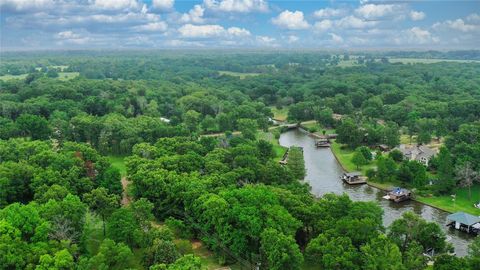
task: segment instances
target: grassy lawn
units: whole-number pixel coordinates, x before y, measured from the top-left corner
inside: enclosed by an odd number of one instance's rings
[[[351,59],[347,60],[341,60],[338,64],[337,66],[340,67],[347,67],[360,66],[360,64],[358,64],[356,59]]]
[[[226,75],[238,77],[241,79],[245,79],[246,77],[253,76],[257,76],[261,74],[259,73],[242,73],[238,72],[224,71],[219,71],[219,74],[222,75]]]
[[[376,161],[372,161],[369,165],[362,166],[358,169],[357,169],[356,165],[353,164],[351,160],[353,156],[354,152],[354,150],[341,147],[343,146],[335,141],[331,144],[331,149],[334,154],[337,158],[343,167],[343,168],[349,172],[356,171],[361,171],[364,175],[368,169],[376,167],[375,162]]]
[[[275,152],[276,155],[274,159],[276,161],[280,161],[282,158],[287,148],[280,145],[277,139],[275,139],[275,138],[271,132],[264,132],[262,131],[258,133],[258,139],[262,139],[267,141],[273,144],[273,148]]]
[[[6,74],[8,75],[4,75],[0,76],[0,80],[4,80],[4,81],[16,79],[25,79],[27,75],[28,74],[14,75]]]
[[[414,64],[420,63],[423,64],[430,64],[442,62],[449,62],[468,63],[477,63],[480,61],[470,60],[466,60],[446,59],[436,59],[416,58],[389,58],[389,62],[393,63]]]
[[[480,202],[480,185],[478,184],[472,187],[472,198],[473,199],[469,200],[467,188],[460,188],[453,194],[456,194],[456,198],[455,202],[452,201],[452,197],[449,195],[430,197],[421,197],[417,196],[416,198],[418,201],[426,203],[450,212],[456,212],[461,211],[476,215],[480,215],[480,209],[474,207],[473,204]]]
[[[287,118],[288,112],[288,108],[286,107],[281,108],[283,109],[278,109],[274,106],[269,107],[274,115],[274,117],[273,118],[280,121],[285,121]]]
[[[117,156],[109,155],[107,157],[112,166],[120,170],[121,175],[124,176],[126,175],[126,166],[124,160],[125,157],[123,156]]]
[[[62,80],[69,80],[79,76],[79,72],[59,72],[58,75],[57,79]],[[7,75],[0,76],[0,80],[4,80],[4,81],[16,79],[24,79],[26,78],[28,74],[15,75],[11,75],[7,74]]]
[[[324,134],[335,134],[335,129],[327,128],[325,128],[322,126],[317,122],[313,120],[309,121],[306,121],[301,123],[302,126],[307,128],[308,129],[315,128],[316,130],[314,133],[318,135],[323,135],[323,132],[325,129],[326,133]]]
[[[60,72],[58,73],[59,75],[58,79],[61,80],[69,80],[79,76],[79,72]]]
[[[401,144],[405,144],[416,143],[416,139],[417,137],[416,135],[412,136],[412,138],[410,141],[410,136],[405,134],[404,134],[400,136],[400,142]]]

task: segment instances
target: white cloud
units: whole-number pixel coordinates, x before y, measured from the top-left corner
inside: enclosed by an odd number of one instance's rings
[[[195,5],[188,13],[184,13],[180,18],[181,22],[186,23],[202,23],[204,22],[204,18],[203,17],[205,9],[200,5]]]
[[[275,47],[279,45],[276,43],[276,39],[272,37],[266,36],[256,36],[256,40],[258,45],[262,46]]]
[[[324,18],[331,18],[343,16],[348,12],[344,9],[339,9],[327,8],[323,8],[325,9],[321,9],[314,12],[314,16],[321,19]]]
[[[225,30],[222,26],[218,25],[198,25],[186,24],[179,28],[178,30],[182,37],[193,38],[206,37],[210,37],[219,36],[223,34],[224,34]]]
[[[148,23],[143,25],[135,26],[134,25],[133,30],[143,32],[141,31],[150,32],[164,32],[168,29],[168,25],[165,22],[161,21],[160,22],[156,22]]]
[[[190,41],[175,39],[171,39],[173,40],[168,40],[163,43],[167,46],[172,47],[202,47],[206,46],[202,43],[197,41]]]
[[[423,29],[419,27],[412,27],[412,28],[402,31],[401,35],[398,37],[394,39],[395,43],[400,44],[426,44],[435,43],[439,42],[439,38],[434,36],[427,30]]]
[[[300,38],[294,35],[290,35],[289,37],[288,35],[288,43],[294,43],[298,41],[299,39]]]
[[[0,2],[0,7],[4,8],[8,8],[13,10],[16,11],[23,11],[37,9],[43,9],[48,8],[53,6],[53,0],[3,0],[1,1]]]
[[[216,11],[229,12],[237,12],[241,13],[258,12],[264,12],[268,11],[268,3],[264,0],[204,0],[204,6],[209,9]]]
[[[291,30],[297,30],[309,28],[310,26],[306,20],[304,18],[304,14],[300,11],[296,11],[292,12],[288,10],[285,10],[276,17],[272,19],[272,23],[282,28],[288,29]]]
[[[231,27],[227,29],[227,33],[232,36],[241,37],[249,36],[252,34],[249,31],[243,28],[235,27]]]
[[[426,17],[426,14],[425,13],[420,11],[416,11],[412,10],[409,15],[410,15],[410,17],[413,21],[417,21],[422,20]]]
[[[455,20],[448,20],[442,23],[438,22],[433,25],[432,28],[436,30],[447,29],[451,29],[463,32],[469,32],[473,31],[480,30],[480,25],[464,23],[466,22],[462,19],[457,19]]]
[[[173,8],[175,1],[176,0],[153,0],[152,2],[152,6],[157,9],[164,10],[169,10]]]
[[[97,7],[104,9],[116,10],[120,9],[137,8],[139,7],[139,3],[135,0],[95,0],[94,5]]]
[[[379,23],[376,21],[371,21],[360,19],[354,16],[348,16],[336,21],[335,20],[335,25],[340,28],[346,29],[353,28],[358,29],[372,27],[377,25]]]
[[[61,44],[65,43],[80,44],[84,44],[91,40],[91,39],[80,34],[69,30],[70,31],[66,31],[58,32],[55,36],[55,38],[60,41],[58,42]]]
[[[246,29],[235,27],[231,27],[227,29],[219,25],[197,25],[188,24],[181,26],[178,30],[181,36],[185,38],[197,38],[220,37],[224,37],[228,38],[241,37],[249,36],[250,32]]]
[[[466,18],[467,21],[474,22],[480,22],[480,15],[476,13],[471,13],[473,14],[468,15]]]
[[[376,20],[391,16],[396,14],[403,9],[403,6],[399,5],[391,4],[367,4],[361,6],[355,10],[355,14],[356,14],[362,18],[369,20]]]
[[[342,37],[338,35],[333,33],[329,33],[330,37],[331,37],[331,41],[336,44],[340,44],[343,43],[343,39]]]
[[[326,19],[315,23],[314,28],[316,30],[320,32],[323,32],[328,30],[332,28],[333,24],[334,23],[330,20]]]
[[[467,32],[476,30],[480,29],[478,25],[467,24],[461,19],[456,19],[458,20],[450,21],[450,20],[445,23],[450,27],[450,28],[464,32]]]

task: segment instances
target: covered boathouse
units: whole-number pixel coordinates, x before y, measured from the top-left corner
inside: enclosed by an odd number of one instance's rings
[[[480,234],[480,217],[472,215],[467,213],[461,212],[456,212],[458,213],[451,214],[447,216],[447,220],[448,220],[447,226],[449,226],[453,227],[458,230],[464,231],[468,233],[476,234],[476,235]]]

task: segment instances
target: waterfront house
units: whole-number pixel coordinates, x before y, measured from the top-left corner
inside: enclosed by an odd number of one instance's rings
[[[436,151],[424,145],[420,145],[408,146],[404,144],[401,144],[397,149],[401,152],[406,160],[415,160],[427,166],[430,160],[436,153]]]

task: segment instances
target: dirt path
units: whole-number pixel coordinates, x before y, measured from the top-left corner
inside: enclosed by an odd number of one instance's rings
[[[122,198],[121,202],[122,206],[125,206],[129,204],[131,200],[128,196],[127,192],[127,188],[130,182],[128,181],[126,177],[122,177],[121,182],[123,191],[122,194]]]

